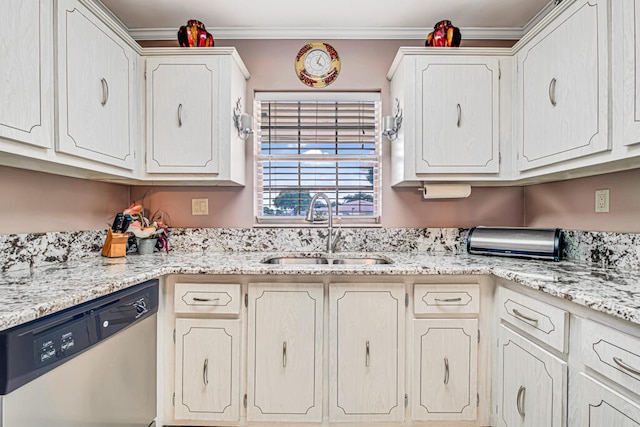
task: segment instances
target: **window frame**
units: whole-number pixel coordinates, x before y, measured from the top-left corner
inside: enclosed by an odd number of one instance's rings
[[[333,215],[334,224],[352,227],[380,227],[382,212],[382,137],[380,128],[381,124],[381,91],[335,91],[331,92],[291,91],[282,91],[278,92],[268,91],[255,91],[254,100],[255,130],[253,144],[254,190],[253,195],[254,227],[290,227],[294,226],[319,227],[324,225],[313,224],[306,221],[303,216],[261,216],[259,210],[262,206],[258,199],[262,196],[264,187],[261,180],[260,163],[265,160],[274,158],[274,155],[263,155],[261,151],[260,122],[261,101],[324,102],[374,102],[374,137],[375,153],[371,155],[329,155],[335,158],[343,157],[343,161],[372,161],[374,170],[373,174],[374,216],[347,216]],[[312,156],[307,156],[303,159],[307,161],[322,160],[328,160]],[[331,198],[331,193],[338,190],[325,191]],[[300,161],[304,158],[300,157]]]

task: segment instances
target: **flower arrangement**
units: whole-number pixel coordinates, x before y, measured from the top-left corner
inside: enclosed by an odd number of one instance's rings
[[[141,203],[135,202],[122,212],[131,217],[132,221],[127,230],[137,238],[142,239],[158,239],[157,248],[169,252],[168,236],[170,230],[164,219],[165,213],[161,211],[156,211],[149,220],[144,213],[145,211]]]

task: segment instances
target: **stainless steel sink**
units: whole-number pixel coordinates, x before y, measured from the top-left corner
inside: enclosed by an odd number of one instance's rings
[[[329,262],[328,258],[314,257],[272,257],[261,262],[267,264],[287,265],[316,264],[328,264]]]
[[[353,265],[351,264],[360,265],[375,265],[388,264],[392,263],[389,260],[381,258],[341,258],[337,259],[333,259],[333,264],[338,264]]]
[[[323,264],[346,265],[374,265],[391,264],[392,262],[386,259],[377,257],[361,257],[339,258],[313,257],[272,257],[261,262],[265,264],[284,265],[319,265]]]

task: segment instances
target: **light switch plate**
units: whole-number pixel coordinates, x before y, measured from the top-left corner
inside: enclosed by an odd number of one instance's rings
[[[609,213],[609,189],[604,189],[600,190],[595,190],[595,213]]]
[[[192,199],[192,215],[208,215],[208,201],[207,197],[202,199]]]

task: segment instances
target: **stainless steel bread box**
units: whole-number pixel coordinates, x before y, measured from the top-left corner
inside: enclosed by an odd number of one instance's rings
[[[495,255],[541,259],[559,261],[562,255],[563,235],[561,229],[555,228],[550,229],[518,227],[490,227],[478,226],[470,230],[467,241],[467,251],[471,254]]]

